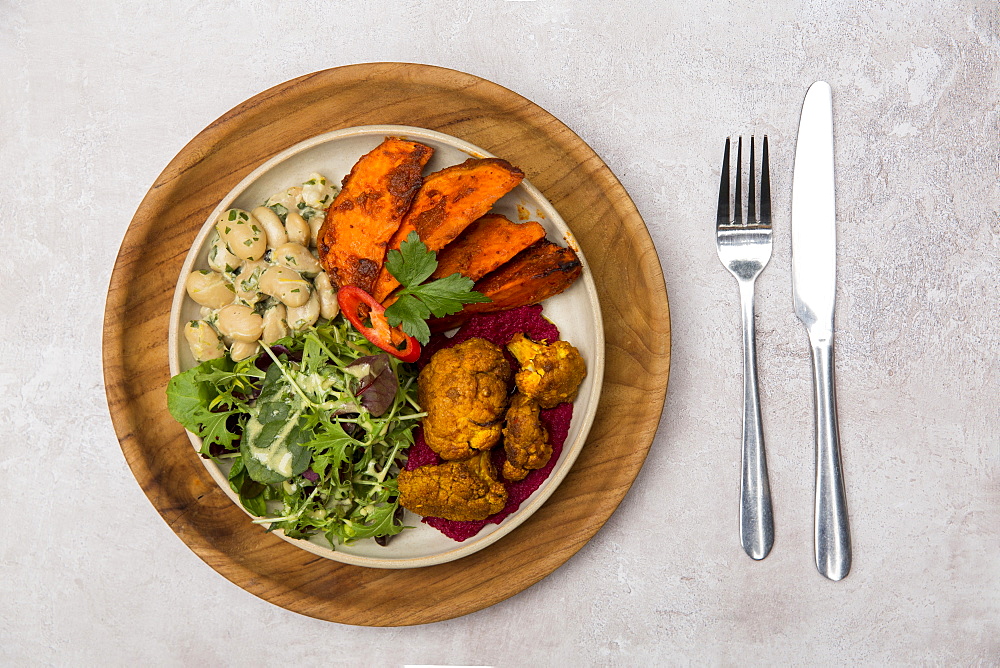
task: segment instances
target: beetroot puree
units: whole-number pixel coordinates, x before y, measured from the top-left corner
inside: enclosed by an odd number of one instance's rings
[[[553,453],[545,467],[531,471],[524,480],[511,482],[501,479],[508,492],[508,502],[501,511],[483,520],[475,521],[455,521],[426,516],[422,521],[457,541],[463,541],[475,535],[487,524],[498,524],[517,509],[548,477],[559,457],[569,430],[573,411],[573,403],[563,403],[554,408],[540,411],[540,419],[549,432]],[[518,365],[505,349],[506,344],[519,332],[534,340],[558,341],[559,332],[556,326],[541,316],[541,305],[531,305],[499,313],[474,316],[451,338],[436,334],[424,349],[418,364],[422,368],[438,350],[451,347],[470,338],[477,337],[489,340],[501,348],[515,370]],[[412,470],[422,466],[439,464],[443,461],[424,442],[422,428],[415,431],[415,443],[409,450],[405,470]],[[497,471],[501,470],[506,457],[502,444],[498,444],[490,454]]]

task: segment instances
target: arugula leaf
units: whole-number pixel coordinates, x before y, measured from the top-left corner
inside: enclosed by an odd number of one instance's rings
[[[212,373],[228,371],[232,364],[227,358],[207,361],[170,379],[166,391],[168,409],[172,416],[187,429],[203,439],[202,453],[208,454],[211,445],[218,444],[227,450],[231,448],[239,435],[228,430],[229,416],[241,414],[234,406],[237,402],[230,392],[223,392],[211,381]],[[202,379],[207,373],[209,380]],[[220,411],[219,406],[227,407]],[[217,408],[213,412],[210,407]]]
[[[355,448],[362,445],[346,433],[339,423],[332,423],[327,431],[305,445],[313,451],[313,470],[323,477],[333,478],[337,483],[341,483],[340,473],[341,465],[345,462],[350,462]]]
[[[365,516],[355,515],[350,520],[345,533],[349,536],[348,540],[358,540],[381,535],[387,537],[401,532],[404,526],[394,523],[397,503],[378,505]]]
[[[227,358],[221,358],[203,363],[196,368],[195,381],[209,383],[220,389],[226,388],[225,395],[231,395],[235,392],[248,394],[252,391],[254,383],[263,377],[263,373],[250,360],[234,364]]]
[[[239,436],[230,431],[228,427],[229,416],[239,415],[239,411],[231,410],[220,412],[209,412],[203,419],[201,429],[195,433],[203,439],[203,451],[207,451],[207,447],[217,443],[226,449],[230,449]]]
[[[385,316],[391,326],[399,326],[407,334],[414,337],[424,346],[429,342],[430,330],[426,322],[430,316],[441,317],[458,312],[464,304],[489,302],[491,298],[472,290],[474,282],[458,273],[427,283],[423,283],[437,268],[436,254],[428,249],[415,232],[411,232],[401,244],[399,250],[390,250],[384,267],[404,286],[396,294],[398,299],[385,310]]]

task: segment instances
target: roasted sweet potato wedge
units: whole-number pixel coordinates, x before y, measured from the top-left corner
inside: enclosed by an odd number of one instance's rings
[[[477,313],[489,313],[507,310],[525,305],[538,303],[567,289],[582,274],[582,264],[573,249],[558,246],[546,239],[541,239],[517,255],[511,260],[476,283],[474,289],[491,298],[492,302],[468,304],[459,313],[427,321],[432,332],[441,332],[463,324],[468,318]]]
[[[403,220],[422,184],[422,171],[434,150],[422,144],[388,136],[385,141],[358,161],[344,180],[342,189],[329,208],[318,236],[318,248],[321,261],[335,289],[352,284],[371,293],[385,257],[386,247]]]
[[[517,186],[524,177],[524,173],[504,160],[498,158],[468,159],[461,164],[448,167],[426,177],[408,213],[390,241],[387,249],[397,249],[412,231],[416,231],[423,242],[434,252],[443,248],[473,222],[488,212],[497,200]],[[399,284],[384,268],[379,275],[372,295],[381,303]]]
[[[487,214],[474,222],[437,254],[438,266],[431,279],[441,278],[457,273],[476,281],[514,257],[518,253],[546,236],[544,228],[537,222],[516,223],[499,214]]]

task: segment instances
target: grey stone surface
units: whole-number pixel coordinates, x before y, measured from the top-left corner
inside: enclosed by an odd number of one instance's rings
[[[5,305],[0,343],[0,457],[4,506],[0,545],[0,661],[6,664],[119,665],[396,665],[400,664],[553,665],[995,663],[1000,655],[1000,379],[998,309],[1000,274],[1000,14],[993,0],[886,2],[859,0],[780,2],[771,7],[734,1],[609,3],[590,0],[298,2],[265,1],[137,3],[3,0],[0,4],[0,162],[0,244],[10,253],[0,272]],[[579,554],[541,583],[504,603],[454,621],[402,630],[355,628],[309,619],[259,600],[220,577],[175,537],[143,495],[121,455],[106,409],[100,359],[103,302],[118,246],[140,199],[172,156],[202,128],[247,97],[287,79],[324,68],[365,61],[417,61],[463,70],[509,87],[554,113],[594,147],[623,182],[644,216],[661,258],[671,303],[674,365],[660,429],[642,473],[612,520]],[[855,551],[854,571],[841,583],[826,582],[812,566],[812,407],[806,335],[791,312],[788,221],[794,141],[802,95],[817,78],[832,83],[835,100],[840,278],[838,373],[842,438]],[[736,284],[717,260],[711,232],[723,138],[766,131],[772,143],[776,239],[775,256],[757,286],[763,412],[777,525],[774,551],[755,564],[739,548],[736,519],[740,420],[739,327]]]

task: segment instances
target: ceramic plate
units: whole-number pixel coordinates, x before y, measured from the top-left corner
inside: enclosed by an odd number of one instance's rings
[[[492,210],[513,220],[534,219],[546,228],[548,239],[573,247],[583,264],[583,275],[567,291],[543,302],[543,314],[558,326],[562,337],[577,347],[587,363],[588,373],[575,400],[573,420],[563,450],[549,478],[511,515],[498,525],[487,525],[477,535],[458,543],[421,522],[419,517],[407,511],[403,523],[414,528],[404,530],[383,547],[369,539],[331,549],[323,535],[309,540],[292,539],[276,531],[283,539],[314,554],[348,564],[380,568],[410,568],[440,564],[469,555],[492,544],[521,524],[547,500],[568,472],[584,444],[597,408],[604,370],[604,339],[600,309],[591,272],[579,247],[563,220],[542,194],[526,180],[497,203]],[[185,322],[200,318],[199,306],[185,294],[184,279],[193,269],[208,269],[207,258],[214,222],[223,211],[234,207],[250,210],[264,202],[267,197],[306,180],[313,171],[339,183],[360,157],[377,146],[387,136],[397,136],[425,143],[436,150],[424,173],[429,173],[474,157],[494,157],[489,153],[460,139],[439,132],[407,126],[379,125],[349,128],[319,135],[288,148],[263,164],[241,181],[208,216],[186,259],[176,285],[171,312],[169,335],[169,363],[172,376],[196,365],[180,330]],[[226,470],[210,460],[201,459],[211,476],[235,503],[242,508],[226,479]],[[196,451],[200,450],[201,439],[188,432]]]

